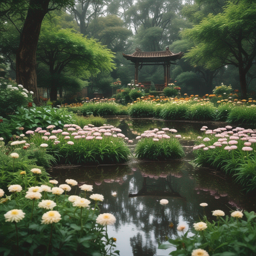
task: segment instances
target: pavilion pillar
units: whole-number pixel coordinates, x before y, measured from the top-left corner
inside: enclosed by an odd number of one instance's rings
[[[167,64],[167,87],[170,81],[170,64]]]
[[[139,62],[135,62],[135,77],[134,81],[135,85],[138,84],[138,76]]]
[[[167,87],[167,67],[164,63],[163,67],[164,65],[164,86]]]

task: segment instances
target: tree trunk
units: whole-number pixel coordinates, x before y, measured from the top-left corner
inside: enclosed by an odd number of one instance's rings
[[[55,79],[52,78],[51,80],[50,95],[50,100],[52,101],[56,101],[57,99],[57,88]]]
[[[39,101],[39,97],[37,87],[36,61],[36,53],[37,47],[41,26],[42,21],[45,15],[48,11],[48,5],[51,0],[30,0],[28,12],[20,38],[20,42],[18,50],[16,56],[16,79],[17,83],[21,84],[28,90],[34,92],[35,102],[38,103]]]
[[[239,77],[241,90],[241,94],[244,100],[245,99],[247,98],[247,89],[246,74],[245,70],[241,67],[239,67]]]

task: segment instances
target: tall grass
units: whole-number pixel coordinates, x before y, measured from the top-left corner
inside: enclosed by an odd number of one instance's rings
[[[100,127],[98,126],[103,126],[107,121],[107,120],[101,117],[96,117],[92,116],[86,117],[76,115],[75,114],[73,118],[74,120],[74,124],[76,124],[80,126],[80,127],[84,127],[85,125],[92,124],[95,126]]]
[[[184,156],[184,152],[181,145],[178,140],[174,138],[168,139],[162,139],[158,141],[153,141],[153,139],[151,138],[144,138],[136,145],[135,154],[139,159],[154,160],[156,161],[163,160],[177,159],[182,157]]]
[[[227,121],[233,123],[238,123],[245,124],[243,123],[249,124],[256,125],[256,106],[237,106],[232,108],[228,116]]]
[[[67,140],[64,139],[64,136],[59,135],[58,138],[59,144],[55,145],[53,140],[48,140],[47,142],[41,138],[40,134],[36,134],[35,136],[31,138],[31,142],[33,142],[38,146],[43,143],[48,143],[47,152],[55,156],[56,156],[58,163],[73,164],[108,164],[121,163],[127,161],[130,154],[129,148],[127,146],[121,138],[107,137],[103,136],[102,140],[98,140],[94,139],[90,140],[86,140],[85,138],[79,139],[74,139],[71,135],[70,141],[74,142],[74,145],[67,144]]]
[[[212,103],[197,103],[199,104],[194,104],[189,106],[186,115],[186,119],[193,120],[199,120],[210,121],[215,119],[215,115],[216,109]]]
[[[169,104],[165,104],[162,109],[160,113],[160,117],[166,120],[182,120],[186,118],[186,114],[188,109],[188,105],[183,103],[184,104],[170,103]]]
[[[223,104],[219,105],[216,109],[215,120],[218,121],[226,121],[233,107],[231,104]]]
[[[138,118],[139,117],[153,117],[154,115],[155,105],[151,103],[147,103],[141,102],[139,103],[131,105],[128,111],[129,115],[132,117]]]

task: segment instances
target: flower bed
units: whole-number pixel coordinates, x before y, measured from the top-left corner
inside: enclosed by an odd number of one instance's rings
[[[104,199],[103,195],[93,194],[87,200],[86,195],[93,190],[93,186],[89,185],[84,185],[80,186],[81,191],[79,196],[73,194],[77,187],[77,181],[70,179],[66,179],[66,184],[62,184],[58,187],[53,185],[59,182],[55,180],[48,180],[43,183],[37,182],[38,178],[41,174],[39,169],[34,173],[32,168],[34,187],[27,187],[25,180],[19,184],[10,185],[8,189],[11,196],[4,197],[4,191],[0,188],[0,228],[1,254],[8,255],[72,255],[76,254],[81,255],[106,255],[107,251],[112,255],[117,255],[118,251],[112,251],[115,246],[115,238],[109,238],[105,226],[114,224],[116,220],[112,214],[107,213],[99,214],[99,205]]]
[[[238,127],[233,129],[231,126],[226,126],[218,129],[210,130],[203,126],[202,129],[207,135],[203,138],[199,139],[198,145],[194,147],[196,155],[195,163],[204,166],[211,166],[223,170],[226,174],[230,174],[236,182],[242,185],[247,192],[256,189],[256,159],[255,155],[256,145],[256,135],[255,130]]]
[[[141,139],[136,146],[135,154],[139,159],[156,160],[156,161],[163,160],[175,159],[180,158],[184,156],[184,152],[178,140],[172,136],[167,135],[166,132],[170,133],[177,132],[176,130],[167,128],[163,128],[162,131],[158,131],[158,129],[146,131],[140,136],[135,139]],[[181,137],[181,135],[176,135],[177,139]]]

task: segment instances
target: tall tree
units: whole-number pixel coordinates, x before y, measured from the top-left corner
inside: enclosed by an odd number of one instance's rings
[[[242,0],[237,3],[229,2],[226,6],[223,12],[216,15],[210,15],[199,24],[190,29],[185,31],[185,35],[191,40],[195,42],[196,46],[189,51],[185,56],[194,65],[200,65],[213,70],[226,65],[233,65],[238,69],[241,91],[244,98],[247,94],[247,85],[246,76],[252,66],[256,56],[256,32],[255,28],[256,2],[246,0]]]
[[[42,22],[45,16],[48,12],[74,3],[74,0],[11,0],[6,3],[6,1],[0,1],[0,8],[1,12],[4,12],[5,17],[11,21],[15,26],[15,22],[11,19],[13,14],[22,13],[25,18],[23,26],[20,32],[20,41],[18,50],[16,56],[16,80],[18,83],[23,84],[25,88],[31,91],[34,91],[36,99],[38,99],[37,86],[36,63],[36,53],[39,36]]]

